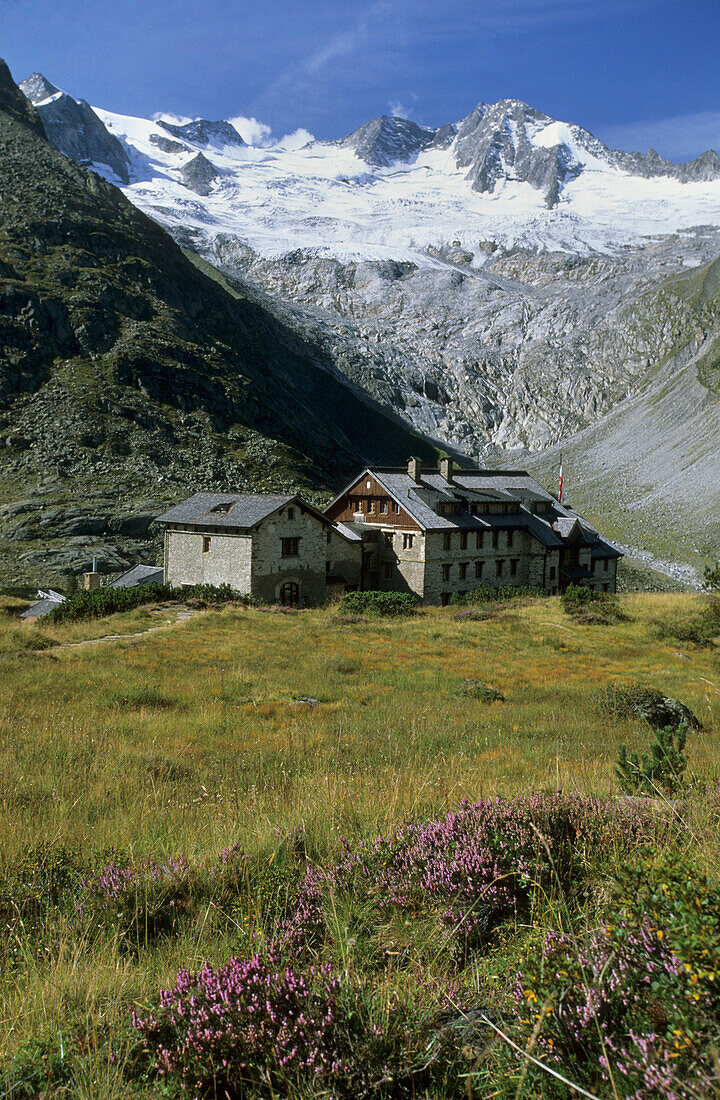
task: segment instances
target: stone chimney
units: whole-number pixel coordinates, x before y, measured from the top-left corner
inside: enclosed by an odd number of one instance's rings
[[[85,590],[93,590],[101,585],[101,575],[97,570],[95,557],[93,557],[92,566],[92,570],[83,574],[83,586]]]
[[[411,457],[408,463],[408,473],[414,482],[419,483],[422,468],[420,459],[416,457]]]
[[[453,459],[449,458],[443,458],[440,463],[440,474],[447,482],[452,482],[454,465]]]

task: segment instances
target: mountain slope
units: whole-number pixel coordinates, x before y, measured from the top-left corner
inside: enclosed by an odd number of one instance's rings
[[[433,449],[343,381],[326,355],[291,332],[271,314],[189,260],[167,234],[108,183],[68,160],[47,142],[40,121],[2,63],[0,70],[0,184],[4,212],[0,228],[0,426],[4,445],[0,476],[0,493],[8,503],[1,517],[6,561],[26,547],[30,555],[16,573],[32,575],[43,561],[53,570],[67,563],[54,560],[61,551],[36,545],[49,532],[64,536],[63,509],[98,498],[91,519],[71,523],[76,563],[88,561],[90,543],[114,531],[113,513],[130,511],[142,497],[146,511],[197,486],[329,483],[365,460],[400,461],[419,448],[429,456]],[[43,529],[48,512],[58,522]]]

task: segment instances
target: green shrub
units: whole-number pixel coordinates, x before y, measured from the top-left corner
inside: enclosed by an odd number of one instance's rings
[[[496,587],[486,584],[482,584],[468,592],[456,594],[452,597],[451,603],[455,606],[472,606],[478,604],[497,602],[503,602],[521,598],[535,598],[543,595],[542,589],[523,586],[501,585]]]
[[[660,639],[669,639],[683,643],[690,643],[702,648],[709,648],[714,645],[714,641],[720,634],[720,598],[713,596],[703,602],[699,613],[683,619],[676,616],[668,616],[657,621],[655,625],[655,632]]]
[[[615,622],[622,621],[625,617],[621,612],[615,594],[598,591],[585,585],[569,584],[561,597],[561,603],[564,611],[580,624],[591,624],[608,625]]]
[[[408,616],[414,614],[418,603],[418,597],[411,593],[372,591],[357,591],[347,593],[343,596],[340,606],[340,611],[344,613],[365,615],[386,616]]]
[[[720,561],[716,561],[715,565],[711,567],[709,566],[705,567],[704,574],[704,587],[707,589],[716,591],[720,590]]]
[[[716,878],[707,878],[686,865],[642,861],[619,872],[597,926],[588,930],[583,915],[574,929],[547,932],[541,944],[531,943],[515,990],[521,1046],[537,1037],[536,1054],[540,1061],[558,1068],[568,1079],[602,1097],[632,1097],[636,1100],[689,1100],[717,1095],[717,1037],[720,1032],[720,888]],[[566,1087],[531,1069],[524,1095],[563,1099],[572,1094]]]
[[[683,725],[676,728],[669,726],[659,729],[649,747],[650,751],[640,758],[637,752],[628,752],[627,747],[624,743],[619,746],[615,774],[622,790],[627,794],[653,796],[663,793],[669,795],[677,794],[684,786],[684,776],[688,761],[685,751],[687,736],[687,726]]]
[[[192,585],[176,587],[166,584],[148,584],[130,588],[101,587],[88,591],[78,591],[57,607],[47,616],[47,622],[72,622],[95,618],[101,618],[119,612],[129,611],[148,603],[175,601],[196,601],[199,607],[209,607],[240,600],[247,604],[253,601],[248,597],[241,597],[226,584],[221,586],[203,585]]]

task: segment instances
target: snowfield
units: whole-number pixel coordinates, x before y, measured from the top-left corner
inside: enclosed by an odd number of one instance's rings
[[[108,130],[122,142],[131,161],[131,183],[122,188],[130,200],[163,225],[200,230],[206,237],[224,233],[239,238],[262,257],[275,258],[298,249],[341,260],[408,260],[432,267],[437,261],[427,252],[457,243],[479,267],[487,260],[487,241],[503,246],[580,253],[613,253],[644,238],[706,224],[720,225],[720,180],[683,183],[671,177],[642,178],[614,166],[583,141],[580,128],[559,121],[525,131],[538,150],[564,146],[579,175],[563,184],[558,205],[548,210],[541,190],[512,178],[512,163],[503,164],[508,178],[499,180],[491,194],[473,190],[465,168],[457,168],[453,147],[424,149],[410,160],[387,167],[370,166],[350,148],[315,140],[299,149],[271,146],[199,144],[186,141],[187,151],[164,152],[150,141],[150,135],[171,136],[154,122],[93,108]],[[182,181],[180,170],[201,152],[219,174],[206,197],[195,194]],[[120,186],[106,166],[97,163],[95,170]]]

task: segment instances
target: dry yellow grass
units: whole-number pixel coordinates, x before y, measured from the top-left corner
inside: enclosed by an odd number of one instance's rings
[[[613,626],[579,626],[566,617],[557,600],[535,601],[497,613],[485,621],[462,621],[454,610],[426,611],[410,620],[340,624],[329,610],[287,615],[245,609],[200,613],[184,625],[140,639],[49,651],[0,647],[0,670],[4,686],[0,717],[0,854],[8,856],[23,846],[49,840],[95,850],[108,845],[142,851],[210,852],[232,841],[269,842],[274,831],[302,822],[322,851],[332,850],[341,834],[358,835],[471,798],[560,786],[588,794],[612,790],[612,765],[621,739],[638,748],[648,740],[640,721],[612,720],[595,705],[595,695],[608,683],[636,680],[686,701],[703,722],[704,729],[690,736],[691,767],[704,775],[718,774],[717,732],[720,721],[720,670],[715,652],[659,641],[651,626],[658,616],[690,614],[697,596],[624,596],[627,621]],[[54,628],[53,643],[118,631],[117,623],[138,629],[137,613],[102,622]],[[505,702],[485,704],[463,694],[463,680],[474,676],[503,690]],[[316,707],[296,702],[306,696],[320,700]]]

